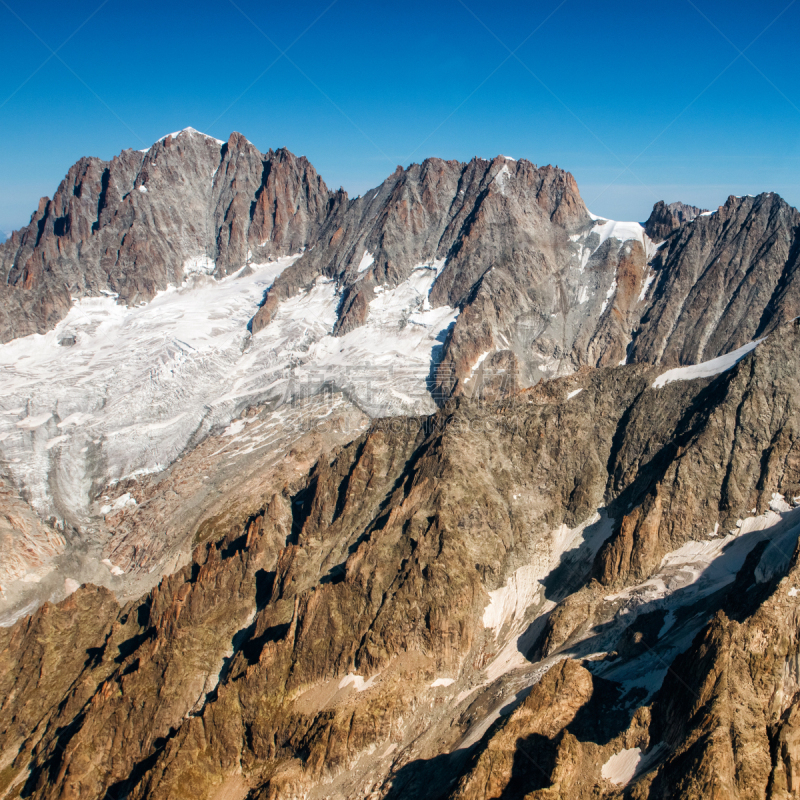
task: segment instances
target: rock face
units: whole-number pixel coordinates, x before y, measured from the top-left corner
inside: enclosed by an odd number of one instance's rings
[[[755,197],[731,198],[713,214],[698,217],[669,236],[652,265],[655,274],[653,298],[635,333],[629,356],[630,360],[652,363],[677,364],[698,363],[729,352],[766,333],[800,313],[800,301],[796,279],[800,246],[797,236],[800,215],[777,195],[768,193]]]
[[[654,241],[659,242],[664,240],[671,233],[686,223],[690,222],[698,216],[705,213],[703,209],[680,202],[666,204],[662,201],[658,201],[654,206],[650,216],[644,226],[647,235]]]
[[[50,329],[68,312],[73,298],[113,291],[126,303],[138,303],[195,271],[225,276],[245,265],[305,250],[303,257],[278,277],[250,325],[253,334],[265,329],[284,302],[323,277],[335,282],[338,300],[333,334],[342,336],[364,325],[377,292],[399,286],[421,265],[439,265],[428,300],[432,308],[448,306],[461,310],[431,374],[437,397],[474,393],[481,384],[492,397],[588,366],[604,366],[626,361],[689,364],[723,354],[796,315],[799,303],[793,277],[797,259],[797,213],[774,194],[730,199],[713,215],[682,203],[657,203],[645,226],[593,218],[586,210],[573,177],[563,170],[500,157],[463,163],[432,159],[397,170],[377,188],[351,201],[343,191],[331,193],[309,163],[285,150],[261,154],[239,133],[223,143],[189,129],[159,141],[145,153],[126,151],[108,163],[86,158],[74,165],[51,201],[43,198],[29,225],[0,247],[0,276],[4,277],[0,308],[0,341]]]
[[[731,199],[713,215],[682,203],[657,204],[645,226],[590,218],[570,173],[501,158],[462,164],[431,159],[395,173],[378,188],[348,204],[341,203],[323,229],[316,245],[278,278],[253,321],[254,332],[268,324],[284,300],[309,287],[319,274],[335,280],[342,293],[334,332],[341,336],[363,325],[376,291],[402,283],[417,264],[444,262],[428,298],[432,306],[449,305],[461,309],[435,370],[436,396],[473,395],[480,384],[494,397],[587,366],[603,366],[626,362],[692,364],[726,353],[795,315],[798,299],[792,278],[797,260],[797,212],[774,194]]]
[[[788,322],[737,364],[716,376],[656,385],[660,369],[638,365],[597,369],[542,384],[497,404],[455,398],[433,417],[378,421],[362,436],[317,464],[304,482],[273,497],[220,540],[197,545],[190,563],[143,597],[120,608],[106,593],[88,586],[1,632],[0,684],[4,687],[2,749],[11,755],[3,777],[11,791],[34,797],[105,797],[108,793],[153,798],[191,796],[328,797],[561,797],[634,796],[747,796],[742,787],[794,786],[796,780],[794,723],[795,559],[800,518],[782,498],[800,494],[800,459],[796,458],[799,325]],[[35,683],[24,662],[58,663]],[[75,639],[60,658],[56,631],[66,628]],[[667,674],[662,690],[641,679],[658,668]],[[706,579],[694,581],[686,575],[705,570]]]
[[[225,276],[251,261],[261,261],[298,251],[312,241],[334,198],[308,161],[283,150],[262,154],[240,134],[233,133],[226,143],[188,129],[164,138],[143,153],[127,150],[109,162],[84,157],[71,168],[52,199],[42,198],[27,227],[12,234],[0,247],[0,343],[32,333],[43,333],[65,316],[75,297],[112,292],[131,305],[150,299],[170,284],[180,284],[187,273],[204,272]]]

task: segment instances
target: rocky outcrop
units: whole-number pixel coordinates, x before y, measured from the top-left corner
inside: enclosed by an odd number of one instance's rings
[[[591,674],[572,660],[567,659],[550,668],[541,680],[498,732],[489,740],[474,764],[451,796],[454,800],[485,800],[506,796],[522,797],[546,782],[552,768],[559,739],[581,709],[588,704],[595,692]]]
[[[701,214],[706,213],[703,209],[680,202],[666,204],[662,201],[658,201],[654,206],[652,211],[644,226],[646,234],[655,242],[660,242],[664,240],[675,230],[679,228],[684,224],[690,222]]]
[[[10,482],[0,477],[0,591],[5,595],[9,581],[22,578],[47,562],[64,550],[65,542],[63,532],[58,530],[55,520],[51,519],[48,524],[43,522],[13,488]]]

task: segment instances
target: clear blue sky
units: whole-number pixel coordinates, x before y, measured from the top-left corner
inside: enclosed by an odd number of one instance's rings
[[[83,154],[109,158],[126,147],[143,148],[170,131],[191,126],[225,140],[232,130],[241,131],[262,150],[284,146],[309,158],[332,188],[342,185],[354,196],[377,184],[399,164],[406,165],[433,155],[464,160],[503,154],[571,170],[591,211],[617,219],[645,219],[656,199],[681,200],[714,208],[732,194],[776,190],[794,205],[800,204],[800,82],[800,1],[674,0],[670,3],[553,1],[517,3],[500,0],[407,0],[395,3],[355,0],[269,3],[246,0],[207,2],[42,2],[0,1],[0,231],[26,224],[40,196],[52,194],[70,165]]]

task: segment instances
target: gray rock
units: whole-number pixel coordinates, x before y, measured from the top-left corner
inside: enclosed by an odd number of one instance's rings
[[[658,201],[654,206],[650,216],[644,225],[646,233],[654,242],[661,242],[672,232],[685,223],[690,222],[696,217],[705,212],[703,209],[680,202],[666,204],[662,201]]]
[[[713,214],[700,216],[680,227],[669,237],[652,264],[656,276],[652,299],[634,332],[628,360],[647,363],[694,364],[730,352],[800,314],[800,287],[796,278],[800,248],[800,214],[773,192],[753,197],[731,197]]]

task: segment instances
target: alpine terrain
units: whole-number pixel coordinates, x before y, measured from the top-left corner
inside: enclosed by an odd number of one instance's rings
[[[537,800],[799,797],[800,788],[800,213],[774,193],[730,198],[715,210],[659,201],[645,223],[614,221],[590,214],[569,171],[502,156],[463,163],[432,158],[394,171],[382,184],[356,199],[329,187],[308,161],[284,149],[263,153],[238,132],[222,142],[189,128],[112,159],[81,158],[0,252],[0,798],[282,800],[350,799]]]

